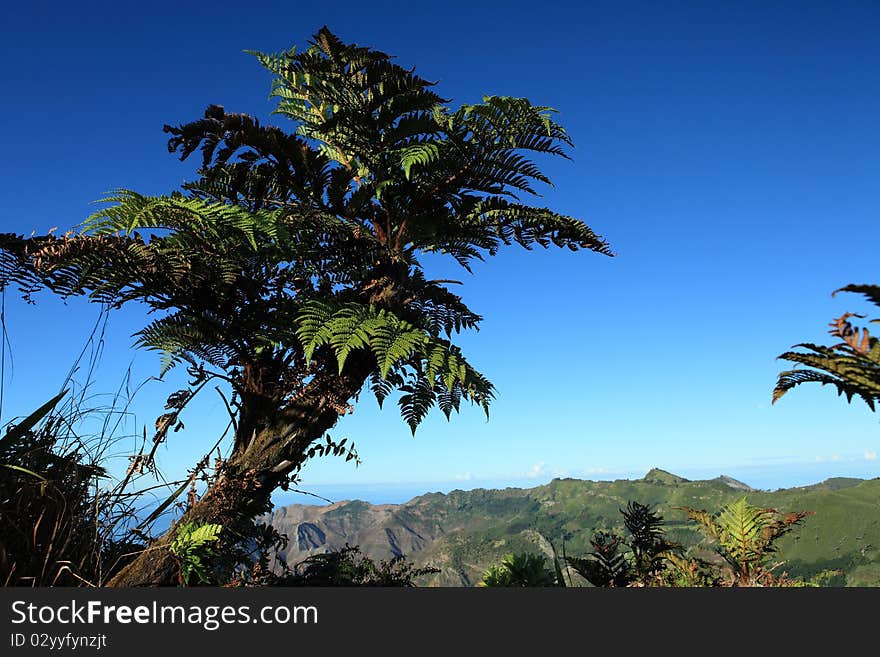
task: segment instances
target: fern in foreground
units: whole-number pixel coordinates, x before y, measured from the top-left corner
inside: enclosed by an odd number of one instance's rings
[[[739,586],[753,586],[774,581],[772,571],[780,564],[768,564],[769,560],[777,549],[775,543],[782,536],[790,532],[808,516],[810,512],[792,512],[783,514],[774,509],[756,507],[748,504],[745,496],[737,501],[727,505],[714,515],[688,507],[681,507],[714,545],[716,551],[727,564],[727,584]]]
[[[220,538],[222,526],[218,524],[206,524],[184,523],[177,526],[174,539],[170,543],[169,550],[177,558],[180,568],[179,580],[181,585],[189,586],[194,575],[199,584],[206,584],[211,583],[210,559],[215,555],[213,546]]]
[[[271,75],[275,113],[290,120],[290,132],[213,104],[197,120],[166,128],[169,152],[201,158],[198,178],[169,194],[149,197],[127,189],[111,193],[103,207],[75,230],[63,236],[0,234],[0,288],[17,285],[29,301],[43,288],[64,297],[79,296],[116,308],[132,302],[147,305],[152,321],[136,333],[137,346],[159,352],[162,372],[183,365],[193,378],[189,389],[174,394],[153,438],[156,445],[166,441],[184,405],[211,381],[232,390],[227,406],[234,432],[232,449],[205,494],[185,513],[184,523],[220,524],[234,536],[244,535],[246,522],[266,511],[273,490],[288,485],[326,435],[368,385],[380,404],[392,394],[412,433],[435,406],[449,418],[465,400],[487,410],[496,393],[492,384],[463,354],[456,342],[458,333],[478,328],[481,318],[451,288],[457,281],[428,279],[422,262],[425,257],[447,256],[470,273],[472,262],[495,255],[505,246],[566,248],[612,255],[608,244],[581,220],[527,202],[549,178],[532,158],[564,157],[572,142],[550,108],[522,98],[494,96],[455,108],[434,90],[435,84],[396,64],[382,51],[344,42],[325,27],[316,33],[306,50],[253,55]],[[141,555],[112,581],[121,586],[172,583],[178,566],[168,548],[174,536],[165,535],[156,548]]]

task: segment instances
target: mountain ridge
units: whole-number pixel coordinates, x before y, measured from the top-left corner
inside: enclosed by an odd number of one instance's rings
[[[848,584],[880,583],[880,479],[830,478],[816,484],[773,491],[757,490],[724,474],[709,480],[689,480],[654,467],[643,478],[606,481],[560,478],[532,488],[477,489],[425,493],[400,504],[373,505],[359,500],[345,500],[326,506],[290,505],[277,509],[268,520],[291,540],[283,556],[291,565],[315,553],[358,544],[366,555],[377,560],[405,556],[416,564],[441,568],[441,573],[426,579],[425,584],[444,586],[474,586],[486,568],[510,552],[529,551],[553,554],[551,545],[564,546],[570,557],[588,553],[590,536],[597,530],[622,531],[620,511],[630,500],[653,506],[666,520],[667,537],[687,547],[701,546],[702,537],[677,507],[689,506],[713,512],[745,494],[751,503],[785,511],[814,511],[799,531],[781,539],[781,555],[790,574],[810,576],[829,569],[842,571]]]

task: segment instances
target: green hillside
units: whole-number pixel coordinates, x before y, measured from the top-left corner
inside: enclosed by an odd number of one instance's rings
[[[780,540],[778,558],[789,575],[809,577],[827,570],[843,571],[833,582],[850,585],[880,585],[880,480],[834,479],[816,485],[768,492],[755,490],[726,476],[706,481],[690,481],[661,470],[652,470],[642,479],[601,482],[562,478],[532,489],[477,490],[426,494],[401,505],[372,506],[363,502],[343,502],[327,507],[287,507],[275,513],[272,523],[291,538],[288,560],[351,543],[366,546],[366,552],[376,559],[404,553],[417,564],[437,566],[442,570],[427,583],[435,585],[474,585],[487,567],[511,552],[526,551],[551,553],[551,543],[573,557],[589,552],[589,539],[596,530],[623,531],[620,510],[629,500],[651,505],[667,520],[667,536],[693,550],[703,552],[708,548],[697,530],[676,507],[687,506],[713,511],[746,494],[750,503],[786,511],[813,511],[800,528]]]

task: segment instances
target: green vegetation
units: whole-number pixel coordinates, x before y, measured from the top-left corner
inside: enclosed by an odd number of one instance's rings
[[[300,524],[307,523],[323,532],[324,543],[304,545],[303,550],[332,549],[347,542],[360,544],[371,558],[382,559],[393,553],[388,535],[397,536],[396,544],[416,565],[440,567],[441,572],[423,579],[426,584],[452,586],[477,584],[490,567],[499,563],[508,555],[526,553],[544,555],[552,567],[556,545],[570,558],[586,558],[599,547],[593,543],[600,531],[618,540],[617,554],[630,570],[632,535],[620,511],[633,499],[663,519],[661,540],[681,547],[682,552],[668,550],[663,577],[666,582],[694,585],[705,583],[707,572],[699,563],[706,561],[715,577],[730,579],[727,563],[717,551],[717,546],[681,508],[719,510],[743,498],[743,485],[728,478],[692,482],[655,470],[643,479],[594,482],[564,478],[530,489],[453,491],[447,495],[427,494],[397,507],[378,509],[359,501],[355,522],[341,522],[346,502],[325,510],[311,506],[290,506],[270,518],[278,530],[294,537]],[[748,491],[748,504],[761,509],[778,509],[782,518],[788,513],[813,512],[797,532],[785,532],[773,541],[772,563],[766,563],[775,577],[785,572],[791,579],[818,580],[825,584],[854,586],[880,572],[880,480],[835,479],[813,486],[772,491]],[[284,552],[289,560],[295,559],[300,549],[293,540]],[[423,536],[424,540],[405,542],[404,537]],[[570,568],[576,584],[586,582]]]
[[[794,529],[811,512],[790,512],[782,515],[774,509],[753,506],[744,497],[727,505],[714,515],[710,515],[705,511],[684,507],[684,511],[699,525],[701,531],[717,545],[716,550],[728,566],[728,581],[731,585],[748,586],[771,580],[774,566],[768,566],[767,561],[776,550],[775,544],[777,540]]]
[[[609,246],[580,220],[520,201],[549,179],[529,156],[563,156],[571,141],[548,108],[521,98],[488,96],[480,103],[452,109],[427,80],[392,62],[387,54],[343,42],[323,27],[304,51],[253,55],[274,76],[275,113],[292,120],[292,134],[212,104],[197,121],[166,129],[170,149],[186,159],[199,149],[203,158],[198,179],[169,195],[152,197],[121,189],[103,200],[108,203],[73,232],[60,236],[0,235],[0,289],[17,283],[27,299],[43,288],[65,297],[80,295],[115,308],[131,303],[146,304],[156,318],[137,333],[137,346],[162,352],[162,370],[183,364],[192,378],[189,388],[173,393],[157,424],[154,445],[164,444],[188,402],[209,383],[221,383],[232,389],[227,405],[234,434],[233,452],[215,470],[206,494],[188,507],[183,522],[222,524],[230,541],[251,535],[253,519],[269,510],[272,490],[289,485],[314,451],[366,384],[381,403],[396,390],[401,413],[413,432],[433,405],[449,417],[465,399],[487,410],[495,389],[453,343],[453,335],[478,326],[481,320],[444,281],[427,280],[419,260],[423,253],[448,255],[464,268],[510,244],[588,250],[610,255]],[[167,534],[114,577],[112,585],[173,584],[178,569]],[[152,451],[143,465],[152,468]]]
[[[597,587],[626,586],[635,582],[645,585],[664,580],[669,562],[669,557],[681,552],[681,546],[670,542],[665,538],[664,521],[660,515],[646,506],[630,500],[625,509],[621,509],[626,537],[600,530],[590,538],[591,552],[585,557],[566,557],[566,563],[588,582]],[[673,481],[668,478],[660,479],[654,474],[653,481]],[[628,554],[623,552],[624,547],[629,549]]]
[[[548,569],[546,556],[529,553],[507,554],[500,564],[490,567],[483,576],[479,586],[488,587],[537,587],[564,586],[564,582],[561,577],[557,577],[557,572]]]
[[[705,511],[686,508],[687,515],[699,525],[700,529],[717,544],[716,550],[726,563],[726,568],[684,554],[682,546],[671,543],[664,538],[663,517],[645,506],[631,501],[621,512],[628,538],[600,531],[590,539],[592,550],[586,557],[567,557],[566,562],[578,575],[595,587],[656,586],[794,586],[817,585],[831,577],[831,573],[823,572],[808,583],[771,573],[779,564],[768,565],[767,560],[775,550],[774,541],[792,530],[809,513],[797,512],[781,515],[775,510],[750,506],[744,497],[711,515]],[[485,586],[532,586],[565,585],[560,572],[558,580],[544,568],[545,557],[525,552],[505,557],[501,564],[490,567],[484,575],[481,584]]]
[[[342,549],[314,555],[295,565],[290,572],[274,581],[272,585],[281,586],[369,586],[392,587],[414,587],[418,578],[438,572],[433,568],[416,568],[403,557],[398,557],[377,563],[362,554],[359,547],[346,545]]]
[[[212,545],[220,539],[222,527],[216,524],[205,524],[183,523],[176,526],[173,539],[170,544],[169,549],[173,555],[177,558],[179,566],[179,581],[182,586],[190,586],[191,579],[194,575],[200,584],[210,584],[212,579],[211,575],[210,560],[216,555]]]
[[[424,496],[381,516],[367,503],[351,502],[295,520],[293,512],[263,525],[273,491],[296,483],[309,459],[332,456],[359,463],[353,444],[327,435],[367,386],[381,405],[393,395],[412,434],[435,405],[449,419],[465,400],[488,412],[496,388],[461,352],[458,335],[479,328],[482,318],[451,290],[456,280],[428,280],[422,260],[447,255],[465,269],[509,245],[568,248],[612,255],[608,244],[580,220],[527,202],[549,178],[531,158],[566,157],[572,142],[551,109],[520,98],[489,96],[453,109],[430,82],[376,50],[345,43],[324,27],[302,52],[250,53],[271,74],[275,113],[292,121],[290,133],[212,104],[197,121],[166,127],[169,149],[183,160],[201,153],[197,179],[166,195],[146,196],[124,188],[106,196],[103,207],[66,235],[0,234],[0,290],[17,285],[28,302],[43,289],[65,298],[79,296],[113,310],[133,303],[145,306],[153,320],[136,332],[136,346],[161,353],[161,373],[183,366],[191,380],[169,396],[150,443],[145,434],[121,482],[105,490],[101,459],[112,439],[102,433],[90,443],[72,429],[86,412],[62,392],[0,436],[0,577],[5,585],[239,585],[413,586],[415,581],[517,587],[571,585],[574,575],[595,586],[877,585],[880,579],[880,481],[837,479],[807,488],[762,492],[725,477],[696,483],[657,469],[640,481],[590,482],[562,479],[532,490],[474,491]],[[880,396],[880,341],[844,314],[832,323],[833,346],[804,343],[779,357],[807,368],[780,372],[772,401],[805,382],[830,385],[849,401],[858,396],[874,411]],[[135,522],[133,479],[157,474],[155,452],[180,428],[186,406],[210,384],[220,393],[229,415],[230,453],[210,466],[211,447],[152,512]],[[161,537],[152,536],[153,521],[175,507],[183,514]],[[852,285],[843,288],[880,306],[880,286]],[[283,559],[299,551],[306,557],[291,569]],[[122,409],[103,409],[105,429]]]
[[[82,455],[74,451],[59,454],[56,450],[57,428],[53,423],[41,424],[65,395],[65,391],[16,424],[9,426],[0,441],[0,580],[6,585],[16,584],[38,586],[73,582],[74,573],[91,574],[100,552],[88,536],[95,521],[88,489],[93,476],[102,473],[98,467],[82,463]]]
[[[83,396],[73,396],[67,388],[26,417],[8,424],[0,440],[0,584],[7,586],[100,586],[114,569],[124,562],[127,554],[143,549],[143,544],[126,531],[133,509],[132,501],[118,485],[108,490],[100,488],[107,475],[99,464],[105,452],[118,438],[104,425],[100,432],[92,435],[77,432],[78,424],[93,416],[112,417],[119,412],[116,407],[86,408]]]
[[[567,564],[588,582],[596,587],[619,587],[626,586],[634,580],[631,568],[622,549],[622,540],[619,536],[603,531],[598,531],[590,540],[592,551],[585,557],[568,557]]]

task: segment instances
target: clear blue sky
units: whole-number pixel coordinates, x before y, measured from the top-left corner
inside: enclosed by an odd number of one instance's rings
[[[5,6],[0,44],[3,144],[0,230],[27,233],[78,224],[92,209],[89,204],[111,188],[126,187],[145,193],[167,193],[193,174],[194,163],[180,163],[166,152],[162,124],[193,120],[212,102],[269,120],[268,76],[243,49],[274,51],[304,43],[324,23],[345,40],[385,50],[438,85],[453,104],[478,101],[482,94],[522,96],[557,109],[576,146],[572,162],[552,162],[547,169],[557,186],[538,201],[584,220],[611,242],[619,257],[512,249],[476,268],[474,277],[439,264],[436,272],[466,277],[462,295],[485,319],[481,332],[460,339],[468,355],[495,383],[499,393],[489,422],[474,408],[447,422],[437,411],[413,438],[391,404],[382,413],[367,394],[334,433],[355,440],[364,465],[316,462],[306,470],[306,486],[400,483],[419,487],[540,482],[554,475],[596,478],[641,475],[652,465],[693,477],[728,473],[760,487],[810,482],[837,474],[880,475],[878,417],[862,405],[849,406],[829,389],[802,387],[771,408],[769,395],[783,363],[774,358],[798,341],[827,342],[826,323],[846,310],[869,310],[856,298],[829,294],[846,283],[879,282],[877,266],[880,150],[880,44],[880,4],[868,2],[541,3],[537,8],[507,1],[431,3],[134,3],[21,3]],[[54,395],[96,318],[96,308],[76,299],[65,306],[45,295],[28,307],[9,294],[5,309],[15,368],[7,374],[3,422]],[[158,373],[158,356],[129,348],[143,315],[134,309],[112,316],[95,392],[112,392],[131,361],[135,381]],[[211,444],[224,423],[220,397],[208,395],[185,417],[187,428],[160,451],[161,465],[172,478]],[[132,431],[152,423],[174,382],[149,384],[138,397]]]

